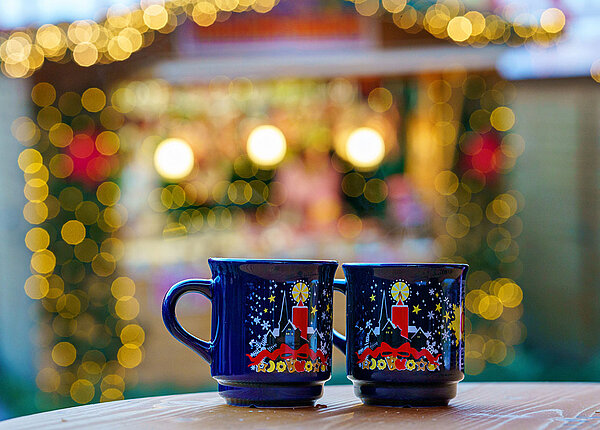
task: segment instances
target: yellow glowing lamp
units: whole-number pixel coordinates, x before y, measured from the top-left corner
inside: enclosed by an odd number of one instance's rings
[[[254,129],[249,135],[247,143],[247,150],[248,156],[252,162],[259,166],[267,168],[272,168],[281,162],[285,156],[286,152],[286,140],[284,134],[277,127],[270,125],[263,125]]]
[[[383,138],[379,132],[372,128],[366,127],[362,127],[353,131],[349,136],[346,143],[346,157],[356,168],[365,170],[373,168],[380,164],[385,154],[385,146]]]
[[[296,302],[305,302],[308,297],[309,291],[308,286],[303,282],[297,282],[292,289],[292,295],[293,297]]]
[[[166,179],[171,180],[179,180],[184,178],[190,174],[194,166],[194,154],[190,145],[182,139],[174,138],[170,138],[161,142],[157,147],[154,154],[154,164],[155,168],[160,175]]]
[[[409,295],[409,287],[406,283],[401,281],[396,281],[392,286],[391,292],[392,296],[392,298],[398,302],[399,301],[403,303],[408,297]]]

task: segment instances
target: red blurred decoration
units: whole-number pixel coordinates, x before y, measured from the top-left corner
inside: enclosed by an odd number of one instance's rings
[[[97,135],[90,136],[86,134],[81,133],[76,135],[70,145],[66,148],[73,161],[73,171],[70,178],[86,185],[92,187],[108,178],[114,170],[118,169],[118,159],[113,156],[107,156],[100,153],[96,147],[95,142]]]
[[[487,183],[494,182],[498,177],[498,173],[502,170],[503,155],[500,149],[500,139],[496,132],[489,132],[482,135],[473,136],[473,147],[479,146],[480,149],[470,155],[465,155],[462,164],[463,171],[473,169],[482,173],[485,177]]]

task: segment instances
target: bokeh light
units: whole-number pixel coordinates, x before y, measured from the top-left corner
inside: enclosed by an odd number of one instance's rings
[[[266,168],[272,168],[281,162],[285,156],[286,152],[286,140],[284,134],[276,127],[272,125],[263,125],[255,128],[249,135],[246,148],[249,159],[257,165]]]
[[[154,165],[157,172],[167,180],[179,180],[188,176],[192,171],[194,166],[195,160],[193,151],[190,145],[182,139],[174,138],[170,138],[161,142],[157,147],[154,154]]]
[[[385,146],[383,138],[379,132],[372,128],[366,127],[362,127],[353,131],[349,136],[346,142],[345,149],[348,160],[357,168],[365,170],[372,169],[380,164],[385,154]]]

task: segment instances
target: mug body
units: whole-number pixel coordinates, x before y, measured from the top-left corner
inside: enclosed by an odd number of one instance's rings
[[[208,259],[213,277],[212,346],[211,374],[219,382],[219,393],[230,404],[246,406],[269,406],[273,407],[310,406],[322,395],[323,385],[331,376],[333,289],[333,279],[338,263],[334,261],[280,260]]]
[[[457,383],[464,378],[464,308],[465,282],[468,266],[461,264],[344,264],[343,268],[347,282],[347,340],[346,349],[348,378],[353,382],[355,393],[365,404],[388,406],[422,406],[446,405],[456,394]]]

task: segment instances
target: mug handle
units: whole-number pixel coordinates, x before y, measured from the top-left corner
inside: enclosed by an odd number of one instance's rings
[[[346,336],[342,335],[333,328],[333,344],[345,354],[346,354]],[[334,279],[333,289],[338,291],[346,295],[347,293],[347,280]]]
[[[212,352],[213,346],[212,342],[204,341],[192,335],[181,326],[176,317],[175,309],[177,302],[182,295],[188,292],[197,292],[203,295],[212,301],[213,284],[213,280],[207,279],[187,279],[179,282],[173,285],[166,294],[163,300],[162,307],[162,315],[164,323],[169,332],[178,340],[196,352],[210,364],[212,361]]]

